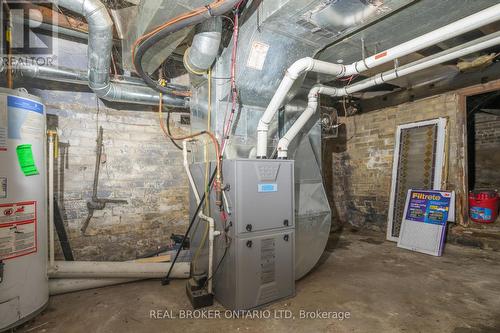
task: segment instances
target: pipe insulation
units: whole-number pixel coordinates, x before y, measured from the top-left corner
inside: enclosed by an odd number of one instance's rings
[[[48,273],[49,278],[75,278],[79,279],[94,278],[124,278],[135,279],[160,278],[164,276],[166,272],[170,269],[172,263],[148,263],[126,262],[103,262],[81,261],[56,261],[53,267],[50,267]],[[190,262],[178,262],[174,264],[171,274],[172,277],[179,278],[189,278],[190,274]]]
[[[300,59],[290,66],[286,72],[284,77],[260,120],[257,129],[257,158],[267,158],[268,135],[269,125],[277,112],[284,102],[288,93],[296,79],[302,75],[310,71],[334,76],[338,78],[357,74],[367,70],[420,50],[451,38],[484,26],[500,19],[500,4],[497,4],[440,28],[367,58],[348,65],[330,63],[310,58],[306,58]]]
[[[192,45],[185,51],[184,62],[185,66],[188,71],[194,74],[205,72],[212,66],[217,57],[221,42],[222,34],[222,21],[221,17],[214,17],[205,21],[197,26],[195,34],[193,38]]]
[[[107,100],[117,102],[125,102],[141,104],[158,104],[159,99],[158,94],[155,90],[145,86],[141,87],[131,87],[120,83],[112,82],[110,78],[111,54],[113,41],[112,39],[113,35],[112,31],[113,23],[104,4],[98,0],[49,0],[53,3],[81,15],[86,19],[89,28],[88,39],[88,85],[98,97]],[[70,73],[51,69],[46,72],[47,75],[40,78],[47,78],[52,74],[71,81],[79,81],[83,78],[81,73]],[[166,104],[172,103],[172,106],[187,107],[188,101],[181,102],[182,97],[178,97],[166,96]],[[171,87],[167,94],[171,95]],[[38,68],[39,73],[42,67]]]
[[[308,95],[308,105],[304,111],[286,133],[280,140],[277,147],[278,153],[278,158],[287,159],[288,144],[293,140],[303,127],[317,110],[319,93],[335,97],[346,96],[365,89],[382,84],[385,82],[411,74],[446,62],[469,54],[493,47],[500,44],[500,32],[496,32],[458,46],[449,49],[389,71],[384,72],[362,81],[345,87],[339,88],[320,85],[315,85],[310,91]]]

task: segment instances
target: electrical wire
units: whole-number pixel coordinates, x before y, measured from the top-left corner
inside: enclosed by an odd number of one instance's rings
[[[164,285],[169,284],[170,280],[170,275],[179,255],[186,240],[189,234],[194,223],[198,218],[198,214],[206,198],[204,193],[190,221],[188,228],[185,233],[181,242],[181,247],[180,245],[178,249],[171,264],[166,276],[162,279],[162,284]],[[216,177],[217,172],[216,171],[215,169],[211,176],[209,183],[212,185]]]
[[[238,9],[242,2],[240,1],[235,8],[234,18],[233,25],[233,46],[231,58],[230,81],[231,103],[231,112],[228,119],[223,132],[222,152],[224,152],[230,134],[231,128],[236,110],[236,105],[238,98],[238,93],[236,85],[236,61],[238,45],[239,31],[239,14]],[[226,110],[224,119],[226,120],[227,114],[227,108],[229,104],[226,105]]]
[[[171,110],[167,109],[166,127],[166,131],[167,135],[164,136],[169,139],[176,148],[180,150],[184,150],[183,149],[172,137],[170,127],[170,122]],[[161,84],[164,84],[165,80],[165,71],[162,64],[162,68],[160,71],[160,78]],[[164,123],[163,121],[163,117],[162,113],[163,105],[161,105],[159,111],[159,116],[160,126]],[[162,102],[162,97],[160,94],[160,102]]]
[[[208,156],[208,148],[205,142],[204,149],[205,165],[205,169],[204,190],[206,199],[205,200],[205,215],[210,216],[210,201],[209,192],[210,190],[208,182],[209,180],[209,174],[210,164]],[[211,76],[212,70],[208,69],[207,77],[208,83],[208,96],[207,119],[207,130],[210,130],[211,126],[211,115],[212,105],[211,107],[212,97],[211,99],[212,89]],[[194,268],[196,268],[201,251],[204,248],[209,231],[209,226],[208,221],[205,225],[205,229],[202,238],[193,258],[192,262]]]
[[[175,137],[171,135],[165,126],[162,115],[163,101],[163,95],[164,94],[160,93],[159,104],[159,111],[160,126],[164,133],[167,137],[173,140],[179,141],[181,140],[192,139],[196,137],[205,135],[209,137],[215,149],[216,159],[216,179],[215,184],[216,190],[221,191],[222,176],[220,147],[218,142],[215,136],[212,132],[204,130],[196,133],[182,136]],[[162,84],[164,84],[164,80],[162,80]]]
[[[170,34],[192,25],[203,22],[204,20],[213,16],[222,15],[236,4],[238,8],[244,0],[237,1],[235,0],[217,0],[207,6],[199,7],[189,12],[176,17],[166,22],[147,33],[139,37],[134,43],[132,47],[132,57],[136,71],[143,79],[147,85],[154,89],[163,93],[169,93],[177,95],[184,95],[185,93],[177,91],[159,84],[148,75],[144,70],[142,64],[142,58],[144,54],[161,40]]]
[[[203,288],[205,289],[207,286],[209,281],[211,281],[218,271],[222,263],[225,258],[231,243],[227,244],[226,245],[224,251],[224,252],[215,269],[210,277],[208,277],[204,284]]]

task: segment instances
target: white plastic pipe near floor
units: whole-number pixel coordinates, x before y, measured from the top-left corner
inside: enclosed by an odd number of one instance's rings
[[[338,77],[342,77],[360,73],[369,69],[386,63],[451,38],[473,30],[494,22],[500,19],[500,4],[497,4],[421,36],[367,58],[348,65],[335,64],[309,58],[298,59],[287,71],[281,83],[270,102],[259,122],[257,129],[257,158],[266,158],[267,152],[267,145],[269,125],[277,112],[284,102],[289,91],[296,79],[304,73],[311,71]]]
[[[128,278],[133,279],[160,278],[164,277],[170,268],[171,263],[147,263],[125,262],[109,262],[75,261],[55,261],[54,267],[49,268],[48,275],[51,278],[75,278],[79,279],[90,278]],[[189,278],[190,272],[190,262],[176,262],[170,276],[174,278]]]
[[[289,144],[317,110],[319,93],[334,97],[345,96],[383,83],[391,80],[411,74],[416,72],[460,57],[469,54],[489,48],[500,44],[500,32],[496,32],[469,42],[441,52],[406,65],[399,68],[382,73],[352,85],[340,88],[318,85],[314,86],[310,91],[308,97],[308,106],[286,133],[280,140],[277,147],[278,153],[278,158],[286,159]]]
[[[138,281],[142,280],[140,279],[114,278],[89,279],[53,279],[49,280],[49,293],[51,296],[85,290],[98,288],[115,285]]]
[[[54,135],[51,131],[48,134],[48,160],[49,158],[48,165],[48,212],[49,234],[49,267],[53,267],[55,260],[55,246],[54,223],[54,209],[53,211],[54,203],[54,145]]]

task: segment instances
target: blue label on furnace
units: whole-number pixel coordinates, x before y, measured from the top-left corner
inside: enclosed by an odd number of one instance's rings
[[[38,113],[43,114],[44,110],[43,105],[34,101],[14,96],[8,96],[8,107],[21,109],[29,111],[37,112]]]
[[[268,183],[266,184],[258,184],[258,192],[263,193],[273,192],[277,192],[278,190],[278,185],[275,183]]]

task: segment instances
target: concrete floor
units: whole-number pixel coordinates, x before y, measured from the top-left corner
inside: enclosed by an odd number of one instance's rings
[[[437,258],[400,249],[393,243],[384,241],[383,235],[345,232],[340,236],[333,235],[319,266],[305,278],[297,282],[295,298],[274,304],[266,309],[273,311],[282,309],[289,310],[295,315],[295,319],[207,319],[203,320],[181,319],[150,319],[150,311],[169,309],[177,316],[181,309],[191,309],[184,292],[185,281],[174,281],[170,286],[161,286],[158,281],[147,281],[52,297],[49,305],[42,315],[17,331],[24,332],[168,332],[268,332],[448,332],[459,333],[500,332],[500,253],[452,245],[448,245],[443,257]],[[350,319],[299,319],[300,310],[350,312]],[[212,308],[224,311],[219,305]]]

